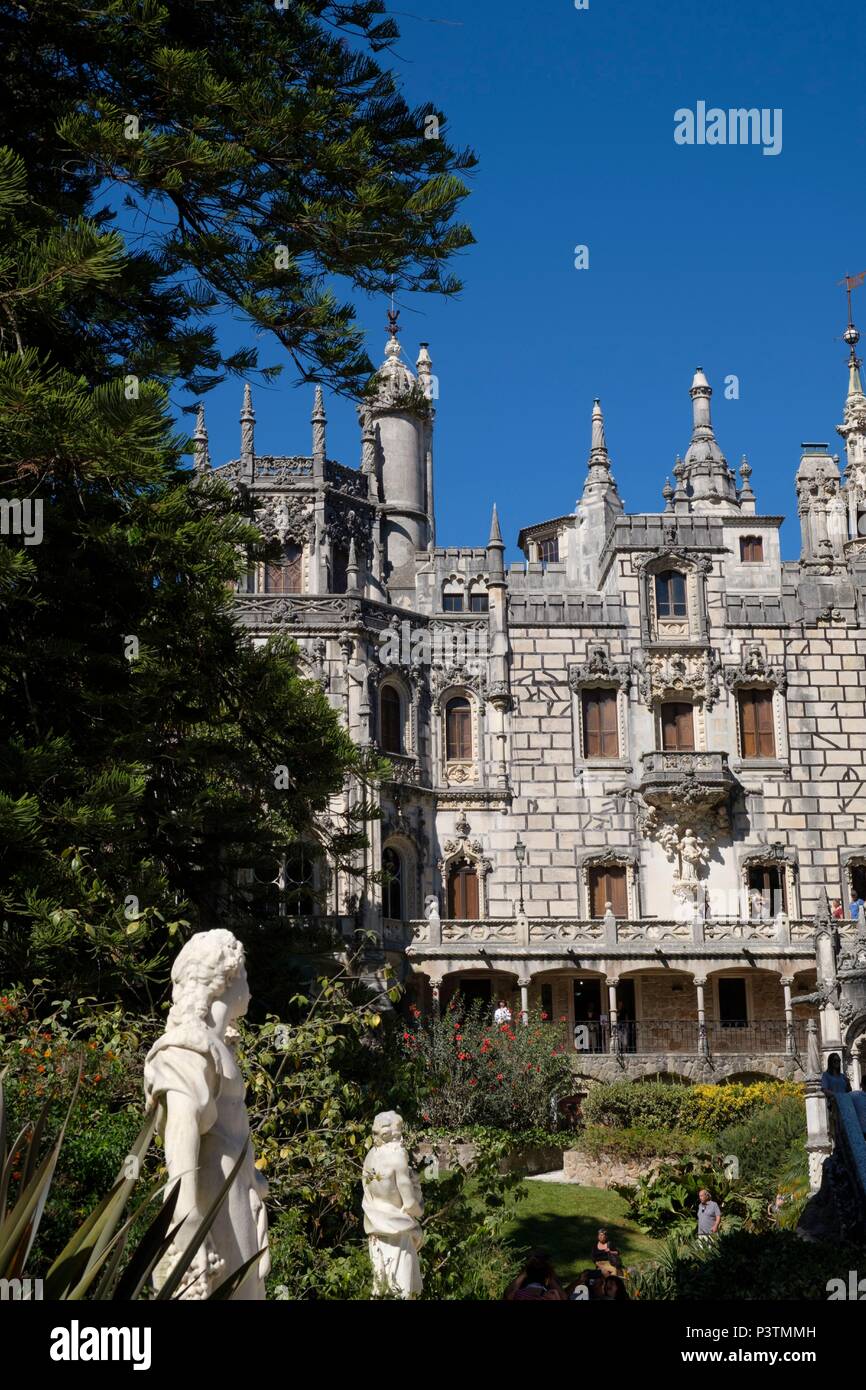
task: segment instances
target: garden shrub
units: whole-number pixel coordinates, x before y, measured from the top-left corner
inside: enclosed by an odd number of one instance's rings
[[[525,1027],[519,1023],[495,1025],[487,1008],[479,1001],[466,1010],[458,996],[442,1017],[422,1021],[417,1011],[402,1035],[404,1054],[412,1066],[418,1120],[422,1123],[454,1130],[477,1124],[513,1131],[550,1127],[557,1122],[556,1100],[573,1091],[574,1078],[561,1027],[538,1014],[531,1015]]]
[[[651,1129],[673,1129],[696,1130],[715,1134],[763,1107],[776,1106],[787,1100],[797,1098],[802,1108],[803,1086],[794,1082],[722,1083],[714,1085],[679,1086],[661,1082],[622,1081],[594,1087],[583,1104],[583,1119],[589,1125],[602,1125],[616,1128],[645,1127]]]
[[[806,1132],[805,1112],[802,1102],[792,1096],[786,1096],[776,1105],[754,1111],[748,1119],[723,1130],[717,1137],[718,1147],[726,1154],[737,1156],[740,1179],[760,1189],[769,1197],[778,1191],[794,1154],[801,1153],[805,1156],[803,1142]]]
[[[633,1296],[652,1299],[713,1301],[722,1300],[827,1300],[829,1279],[847,1280],[849,1270],[866,1268],[866,1248],[843,1246],[836,1242],[805,1241],[792,1231],[773,1229],[759,1233],[740,1228],[722,1233],[714,1241],[701,1244],[669,1241],[660,1259],[633,1276]]]
[[[614,1129],[600,1124],[585,1127],[573,1145],[592,1158],[604,1157],[626,1161],[638,1161],[695,1153],[709,1146],[709,1135],[699,1131],[658,1129],[636,1126]]]

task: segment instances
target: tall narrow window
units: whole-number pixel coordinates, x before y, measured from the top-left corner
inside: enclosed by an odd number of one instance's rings
[[[768,918],[776,916],[780,912],[787,912],[787,895],[784,868],[779,865],[769,864],[753,866],[749,870],[748,878],[750,905],[750,915],[754,918]]]
[[[382,688],[380,699],[381,731],[381,747],[383,751],[400,754],[403,750],[401,701],[398,690],[393,685],[387,685]]]
[[[264,571],[264,592],[269,593],[299,593],[301,589],[302,550],[300,546],[289,543],[283,549],[283,553],[278,560],[265,562]]]
[[[617,758],[619,754],[618,719],[617,693],[615,689],[598,688],[584,690],[582,695],[584,755],[588,758]]]
[[[462,920],[478,919],[479,905],[478,877],[475,867],[465,861],[451,868],[448,878],[448,916],[453,919]]]
[[[448,760],[467,761],[472,759],[471,708],[467,698],[457,697],[448,702],[446,709],[446,756]]]
[[[660,618],[672,618],[685,617],[687,613],[686,598],[686,582],[684,574],[676,571],[665,571],[656,576],[655,585],[657,613]]]
[[[588,878],[590,902],[590,913],[593,918],[600,918],[604,916],[607,902],[611,904],[612,911],[616,917],[623,918],[627,916],[627,887],[626,868],[621,865],[592,866],[588,871]]]
[[[334,546],[332,560],[332,579],[331,592],[337,594],[345,593],[348,586],[348,550],[341,546]]]
[[[682,702],[671,702],[661,705],[661,718],[662,746],[665,751],[695,751],[693,705]]]
[[[552,537],[542,540],[539,544],[540,556],[542,563],[557,563],[559,560],[559,544],[558,537]]]
[[[774,758],[776,754],[773,703],[773,691],[768,689],[741,689],[738,693],[740,724],[740,751],[743,758]]]
[[[740,538],[740,561],[751,563],[762,562],[764,557],[763,552],[763,537],[745,536]]]
[[[718,981],[719,1021],[722,1027],[727,1028],[745,1027],[748,1021],[746,981],[742,979],[722,977]]]
[[[383,911],[386,918],[394,920],[404,920],[402,859],[392,847],[386,847],[382,853],[383,887]]]

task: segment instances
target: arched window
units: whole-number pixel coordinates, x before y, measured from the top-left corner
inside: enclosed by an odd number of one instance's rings
[[[655,586],[657,613],[659,618],[685,617],[687,613],[686,596],[686,580],[684,574],[678,571],[670,570],[657,574],[655,581]]]
[[[265,562],[264,573],[264,592],[269,593],[300,593],[302,585],[302,548],[295,543],[286,543],[278,560]]]
[[[384,685],[380,695],[380,729],[381,747],[383,751],[399,754],[403,752],[403,737],[401,700],[398,690],[392,685]]]
[[[286,856],[284,874],[284,900],[286,913],[290,916],[301,916],[312,915],[314,908],[314,867],[309,848],[302,843],[297,843],[291,847]]]
[[[382,881],[383,903],[383,914],[386,919],[403,920],[404,916],[403,901],[403,870],[402,859],[390,845],[383,850],[382,859],[383,877]]]
[[[446,756],[448,760],[469,761],[472,757],[471,712],[470,701],[464,697],[455,697],[448,702],[445,713],[446,733]]]
[[[539,542],[539,552],[542,563],[555,563],[559,561],[559,544],[558,537],[549,537]]]
[[[448,874],[447,893],[449,918],[459,920],[470,920],[479,918],[479,888],[476,868],[468,860],[453,864]]]

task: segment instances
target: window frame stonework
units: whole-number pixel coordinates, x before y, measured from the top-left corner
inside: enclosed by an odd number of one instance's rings
[[[634,852],[626,848],[612,847],[606,850],[581,851],[578,864],[578,905],[585,921],[603,920],[592,916],[592,892],[590,878],[591,870],[614,867],[625,869],[626,899],[626,915],[618,920],[636,920],[640,915],[638,873],[638,861]]]
[[[480,781],[479,756],[481,746],[480,703],[475,693],[466,686],[450,686],[441,692],[438,698],[439,708],[438,721],[439,763],[441,774],[441,786],[476,784]],[[466,758],[449,757],[448,738],[448,709],[455,699],[465,700],[469,707],[470,756]]]
[[[784,883],[783,900],[785,904],[782,911],[789,920],[798,918],[800,913],[798,873],[798,865],[795,853],[784,845],[776,853],[770,845],[745,847],[739,856],[738,867],[740,889],[745,907],[745,916],[748,921],[755,920],[752,916],[750,895],[753,890],[749,888],[749,874],[755,868],[775,868],[781,871]],[[774,921],[774,914],[762,920]]]

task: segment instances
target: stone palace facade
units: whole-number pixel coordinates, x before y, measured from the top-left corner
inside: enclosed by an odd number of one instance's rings
[[[331,872],[325,885],[302,849],[281,864],[276,882],[288,916],[318,911],[349,928],[371,928],[422,1008],[442,1007],[453,992],[547,1011],[576,1039],[576,1067],[581,1075],[802,1076],[808,1020],[820,1014],[823,1053],[842,1041],[858,1074],[857,1039],[845,1038],[831,987],[832,955],[858,932],[847,905],[866,894],[866,409],[852,325],[842,461],[824,443],[804,443],[795,481],[802,542],[799,562],[780,560],[780,517],[761,514],[745,457],[734,474],[714,436],[709,382],[699,367],[691,385],[692,438],[663,490],[659,512],[626,515],[613,474],[600,403],[594,402],[586,480],[574,511],[526,525],[517,538],[524,560],[506,567],[496,509],[485,546],[436,546],[432,464],[436,385],[426,344],[412,372],[403,360],[394,314],[377,390],[360,404],[360,468],[328,459],[322,393],[316,391],[309,456],[258,456],[249,387],[241,416],[241,453],[218,472],[255,501],[259,525],[280,545],[280,559],[253,567],[236,599],[241,619],[256,640],[287,631],[358,743],[378,746],[391,760],[366,866],[384,873],[367,891]],[[211,471],[202,411],[195,436],[196,470]],[[831,919],[824,895],[843,901],[844,919]]]

